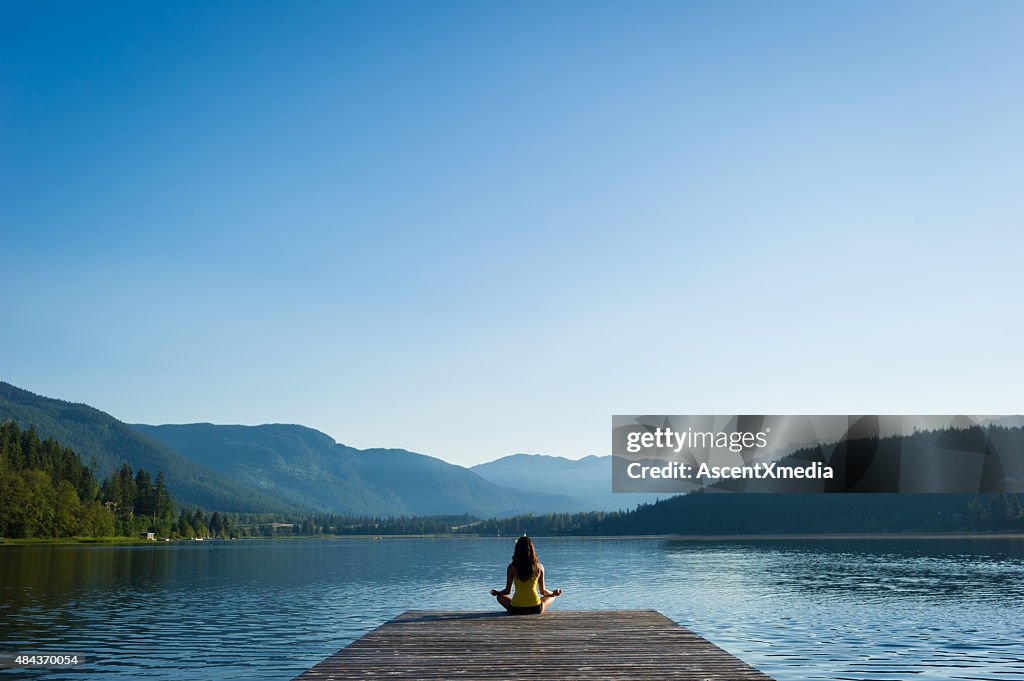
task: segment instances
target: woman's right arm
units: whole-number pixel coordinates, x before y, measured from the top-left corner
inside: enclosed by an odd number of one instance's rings
[[[511,564],[508,565],[506,576],[506,583],[505,587],[502,591],[498,592],[505,595],[510,595],[512,589],[513,575],[514,566]]]

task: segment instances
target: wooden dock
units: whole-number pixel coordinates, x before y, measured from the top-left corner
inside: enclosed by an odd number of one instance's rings
[[[353,642],[296,678],[305,681],[357,679],[597,679],[638,679],[644,681],[675,679],[702,681],[737,680],[771,680],[768,676],[654,610],[568,611],[554,610],[538,616],[510,616],[502,612],[407,611]]]

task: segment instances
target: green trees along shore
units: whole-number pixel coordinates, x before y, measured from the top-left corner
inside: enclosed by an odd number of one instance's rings
[[[134,473],[127,463],[102,483],[97,480],[91,467],[84,465],[77,453],[50,438],[40,439],[33,427],[23,431],[14,421],[0,424],[0,537],[33,538],[108,537],[112,536],[137,537],[146,532],[171,534],[175,518],[175,506],[165,486],[162,473],[154,481],[143,468]]]

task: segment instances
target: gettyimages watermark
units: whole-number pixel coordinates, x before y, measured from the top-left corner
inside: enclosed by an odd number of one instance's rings
[[[776,493],[990,493],[1024,492],[1024,420],[1023,416],[791,415],[615,415],[612,424],[613,492],[683,493],[697,491]]]

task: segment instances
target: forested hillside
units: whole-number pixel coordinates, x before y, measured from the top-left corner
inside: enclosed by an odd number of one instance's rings
[[[521,533],[562,535],[643,535],[666,534],[702,535],[919,532],[989,530],[1024,530],[1024,502],[1019,494],[753,494],[699,492],[644,505],[625,513],[544,514],[485,520],[466,527],[462,531],[488,535]]]
[[[78,454],[51,438],[41,439],[33,429],[22,430],[13,420],[0,424],[0,537],[21,538],[55,538],[79,536],[137,536],[140,532],[156,531],[171,532],[175,506],[165,486],[163,473],[158,473],[155,482],[144,468],[134,472],[127,464],[100,483],[91,468],[83,464]]]
[[[127,462],[133,469],[163,470],[168,491],[182,504],[224,511],[267,512],[298,511],[300,507],[277,499],[258,489],[189,460],[169,447],[132,428],[108,414],[90,406],[41,396],[0,381],[0,422],[14,420],[22,429],[33,428],[41,438],[51,438],[75,450],[86,464],[94,467],[98,476],[110,476]]]
[[[428,516],[450,514],[471,514],[481,517],[504,516],[531,511],[560,511],[575,508],[573,499],[564,495],[512,488],[489,482],[475,472],[434,457],[400,449],[358,449],[340,444],[322,432],[296,424],[267,424],[251,426],[201,423],[157,426],[137,424],[132,427],[198,463],[244,484],[266,491],[283,502],[320,512],[361,516]]]

